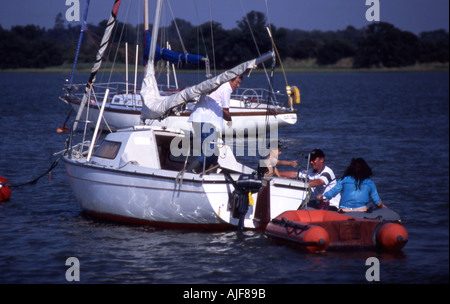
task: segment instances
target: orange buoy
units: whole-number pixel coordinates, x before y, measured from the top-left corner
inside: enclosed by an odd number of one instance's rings
[[[401,249],[405,246],[408,241],[408,234],[405,228],[401,225],[397,223],[387,223],[378,230],[376,235],[377,245],[386,250],[391,251],[397,251]]]
[[[303,243],[307,244],[305,248],[310,252],[317,252],[324,251],[328,248],[330,240],[330,237],[328,233],[323,227],[319,226],[312,226],[304,232],[303,239]],[[314,244],[312,245],[308,245],[309,243]]]
[[[69,130],[68,126],[64,125],[62,127],[61,125],[58,129],[57,127],[57,133],[64,133],[69,131]]]
[[[3,201],[5,201],[9,199],[11,194],[11,190],[10,185],[6,179],[0,176],[0,202]]]

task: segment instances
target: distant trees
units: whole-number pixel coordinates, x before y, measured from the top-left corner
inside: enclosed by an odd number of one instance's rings
[[[420,56],[420,41],[417,36],[409,32],[399,30],[389,23],[380,22],[369,25],[365,32],[365,37],[357,43],[358,51],[355,58],[355,67],[398,67],[412,65],[419,61]]]
[[[5,31],[0,26],[0,41],[2,41],[0,48],[0,68],[18,68],[22,67],[31,68],[42,68],[48,66],[57,66],[63,64],[63,53],[61,48],[55,42],[46,36],[46,31],[33,25],[28,25],[23,27],[19,26],[14,27],[9,31]]]
[[[313,31],[291,30],[271,25],[271,30],[282,60],[289,57],[296,60],[311,59],[322,65],[334,64],[343,58],[353,57],[354,68],[389,67],[398,67],[412,65],[416,63],[439,62],[449,62],[449,34],[444,30],[424,32],[418,36],[412,33],[395,28],[391,23],[377,22],[361,29],[350,26],[343,30],[333,31]],[[240,20],[235,29],[225,30],[220,23],[215,22],[194,26],[189,22],[182,19],[176,19],[168,27],[161,30],[164,35],[163,41],[169,41],[173,50],[183,52],[183,44],[188,52],[208,55],[217,69],[228,68],[258,55],[273,48],[266,29],[268,22],[266,16],[260,12],[252,11]],[[81,26],[66,26],[62,14],[57,14],[53,28],[47,30],[34,25],[16,26],[8,30],[0,28],[0,69],[29,68],[40,68],[73,62]],[[88,34],[83,41],[79,56],[79,62],[93,62],[107,21],[105,20],[96,25],[88,24]],[[139,37],[143,32],[143,25],[135,26],[119,23],[117,27],[129,43],[142,43],[143,39]],[[112,54],[124,62],[124,55],[123,51]],[[113,44],[119,44],[119,34],[113,40]],[[182,45],[178,35],[184,40]]]
[[[420,43],[419,62],[439,62],[444,63],[449,61],[449,34],[444,30],[435,30],[437,31],[424,32],[420,34]]]
[[[356,52],[356,47],[348,41],[340,39],[335,39],[337,40],[327,41],[318,49],[316,58],[319,65],[327,65],[334,64],[343,58],[355,56]]]

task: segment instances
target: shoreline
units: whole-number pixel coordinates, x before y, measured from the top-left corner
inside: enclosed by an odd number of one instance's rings
[[[411,66],[392,68],[388,68],[384,67],[380,68],[354,68],[348,65],[343,65],[339,64],[327,66],[321,66],[307,61],[294,64],[290,62],[284,63],[285,71],[287,73],[365,73],[414,72],[450,72],[449,63],[436,63],[418,64]],[[0,73],[55,73],[68,74],[72,73],[72,66],[65,64],[61,66],[41,68],[0,69]],[[83,63],[74,73],[91,73],[91,64]],[[183,74],[189,74],[205,71],[202,69],[179,69],[176,73]],[[122,73],[125,73],[126,69],[124,64],[116,64],[115,71]],[[274,73],[282,73],[283,71],[281,67],[277,66]],[[142,74],[144,71],[144,67],[139,67],[137,72]],[[252,73],[263,73],[263,70],[259,68]],[[134,67],[130,66],[129,69],[129,73],[134,73]],[[108,69],[107,64],[101,69]],[[219,73],[223,71],[219,70],[216,72]]]

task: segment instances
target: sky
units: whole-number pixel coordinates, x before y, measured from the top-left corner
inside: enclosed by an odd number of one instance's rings
[[[225,29],[231,29],[236,27],[236,22],[242,19],[245,14],[252,10],[259,11],[266,14],[273,25],[290,29],[333,31],[345,29],[349,25],[359,29],[374,22],[366,20],[366,11],[374,8],[373,2],[379,2],[379,21],[387,22],[402,30],[410,31],[416,34],[426,31],[442,29],[449,30],[449,0],[279,0],[170,0],[170,6],[175,17],[189,21],[195,26],[211,20],[221,23]],[[67,10],[76,10],[74,3],[78,2],[79,6],[77,10],[82,21],[87,0],[0,0],[0,25],[5,29],[10,29],[11,26],[32,24],[49,29],[53,27],[56,16],[60,11],[65,19]],[[142,0],[122,0],[119,15],[119,20],[134,24],[143,22],[141,5]],[[108,19],[114,0],[91,0],[88,15],[88,23],[98,24],[101,20]],[[173,15],[166,4],[165,17],[162,24],[170,24]],[[156,1],[150,0],[150,16],[152,16]],[[80,24],[80,21],[65,21],[74,26]]]

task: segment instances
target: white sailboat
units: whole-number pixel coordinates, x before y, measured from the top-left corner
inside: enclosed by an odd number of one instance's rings
[[[130,83],[126,72],[127,81],[121,82],[94,83],[96,75],[99,69],[113,29],[121,1],[115,1],[112,14],[107,26],[96,61],[87,85],[69,83],[63,86],[64,94],[60,99],[72,107],[77,114],[75,121],[85,116],[88,121],[96,122],[102,105],[105,90],[109,87],[110,93],[106,100],[101,127],[105,130],[112,131],[138,125],[149,125],[162,127],[177,128],[192,132],[192,125],[187,121],[194,107],[194,103],[190,103],[181,108],[175,109],[163,117],[158,117],[144,120],[141,118],[142,104],[141,90],[136,83]],[[268,130],[275,127],[279,128],[295,124],[298,118],[297,111],[292,104],[300,103],[300,92],[296,86],[289,87],[286,95],[276,92],[269,83],[269,89],[259,88],[242,88],[235,91],[232,96],[230,103],[230,113],[232,117],[234,132],[238,133],[261,128]],[[156,46],[147,52],[154,52],[158,55],[158,59],[165,59],[168,63],[184,61],[194,63],[205,62],[206,68],[206,74],[210,76],[209,67],[209,59],[200,55],[173,52],[167,48]],[[167,86],[160,84],[158,88],[161,95],[171,95],[180,91],[178,85],[171,85],[168,80]],[[148,34],[148,22],[145,22],[146,32]],[[273,67],[275,62],[275,56],[273,56]]]
[[[109,91],[106,91],[92,140],[73,145],[73,131],[63,158],[73,191],[84,212],[97,217],[123,222],[166,227],[205,229],[222,229],[234,227],[241,229],[263,229],[270,220],[284,211],[296,209],[309,199],[310,189],[306,182],[299,180],[276,178],[262,178],[256,174],[255,170],[237,161],[231,148],[222,141],[217,142],[219,167],[209,171],[205,167],[200,174],[185,171],[186,166],[189,161],[192,149],[189,135],[181,129],[152,126],[136,126],[107,134],[103,141],[97,147],[96,142]],[[258,58],[246,62],[217,76],[174,94],[167,96],[161,95],[156,82],[154,70],[154,58],[151,54],[142,87],[143,110],[141,115],[149,119],[162,116],[198,97],[215,89],[224,83],[255,68],[263,62],[271,58],[273,54],[269,53]],[[162,0],[158,0],[155,17],[157,25]],[[153,37],[158,37],[154,31]],[[152,45],[156,43],[154,38]]]

